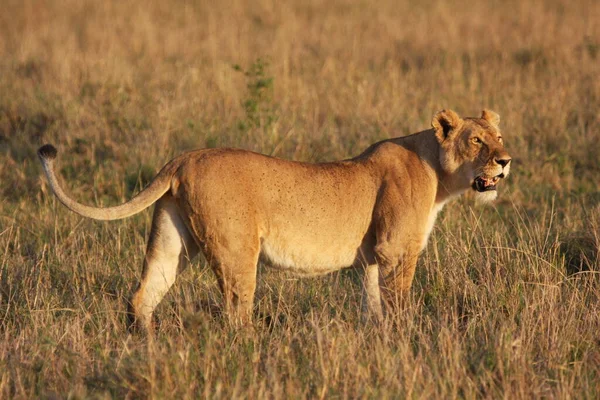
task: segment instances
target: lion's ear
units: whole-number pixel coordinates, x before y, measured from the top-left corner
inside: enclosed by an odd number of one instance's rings
[[[493,111],[486,109],[485,108],[482,112],[481,118],[485,120],[491,124],[493,126],[497,128],[499,127],[500,120],[500,116],[496,113]]]
[[[451,110],[441,110],[434,115],[432,122],[432,127],[434,128],[436,136],[440,143],[448,138],[455,131],[462,125],[463,121],[458,114]]]

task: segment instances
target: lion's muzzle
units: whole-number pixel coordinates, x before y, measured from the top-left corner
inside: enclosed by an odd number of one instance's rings
[[[488,178],[483,176],[479,176],[475,178],[472,185],[473,189],[479,192],[483,192],[497,189],[497,184],[500,179],[504,177],[504,173],[491,178]]]

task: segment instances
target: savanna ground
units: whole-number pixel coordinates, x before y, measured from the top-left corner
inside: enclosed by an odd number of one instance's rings
[[[600,116],[600,3],[596,1],[414,1],[322,1],[122,2],[5,0],[0,17],[0,397],[143,398],[321,398],[600,398]],[[233,146],[296,160],[321,161],[355,156],[374,141],[427,129],[434,111],[449,107],[464,115],[478,116],[484,106],[501,113],[504,138],[513,158],[512,174],[502,185],[497,203],[478,207],[468,196],[447,205],[420,260],[409,307],[399,318],[397,328],[362,323],[360,274],[348,271],[302,281],[261,267],[254,330],[234,330],[220,315],[221,300],[213,274],[200,259],[184,273],[156,312],[161,322],[154,341],[128,336],[125,326],[125,301],[140,275],[151,210],[119,222],[99,223],[78,217],[61,206],[49,192],[34,151],[48,141],[59,147],[59,169],[74,197],[90,204],[114,206],[138,191],[169,158],[189,148]]]

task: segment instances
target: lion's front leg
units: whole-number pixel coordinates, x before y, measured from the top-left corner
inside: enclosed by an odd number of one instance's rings
[[[380,282],[380,277],[379,266],[376,264],[372,264],[365,267],[363,282],[363,313],[378,320],[383,319],[383,310],[381,301]]]
[[[376,252],[379,270],[379,279],[381,299],[385,307],[386,314],[396,314],[406,305],[414,276],[419,253],[419,247],[404,243],[403,247],[399,245],[393,247],[388,244],[384,244],[376,246]],[[402,249],[400,251],[392,249]]]

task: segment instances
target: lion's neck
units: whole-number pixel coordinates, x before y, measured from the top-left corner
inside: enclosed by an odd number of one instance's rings
[[[443,171],[440,172],[441,177],[438,180],[438,188],[436,196],[436,204],[439,203],[443,204],[453,198],[458,196],[462,194],[468,190],[470,186],[465,186],[461,177],[460,181],[455,174],[448,174]]]
[[[442,207],[449,200],[464,193],[469,188],[469,184],[464,179],[460,169],[454,173],[450,174],[444,171],[440,162],[440,145],[436,137],[433,128],[407,136],[391,140],[408,150],[417,154],[424,162],[425,166],[437,181],[437,188],[435,202],[436,206]]]

